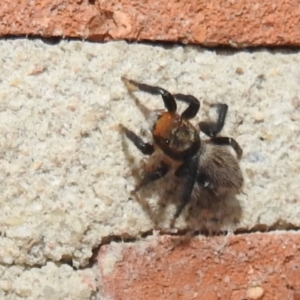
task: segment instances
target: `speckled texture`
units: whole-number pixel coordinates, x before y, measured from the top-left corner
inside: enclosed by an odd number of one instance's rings
[[[300,189],[298,172],[300,168],[300,123],[300,87],[299,54],[262,51],[253,53],[237,52],[208,51],[197,47],[175,47],[165,48],[119,42],[96,44],[73,41],[51,46],[39,41],[20,40],[0,41],[1,88],[0,93],[0,204],[0,264],[42,267],[46,262],[71,261],[75,267],[85,266],[92,254],[92,249],[100,244],[103,238],[113,235],[125,237],[138,235],[154,228],[168,231],[171,217],[177,204],[170,193],[168,197],[162,192],[171,190],[170,177],[143,193],[144,202],[149,204],[152,215],[134,199],[130,200],[130,193],[136,181],[132,172],[133,165],[128,156],[134,156],[135,166],[140,166],[143,157],[132,145],[124,143],[117,128],[119,122],[146,135],[149,128],[143,116],[128,93],[120,77],[124,75],[151,84],[158,84],[173,92],[192,93],[203,102],[227,102],[230,107],[224,134],[233,136],[245,150],[241,165],[245,178],[244,192],[235,199],[220,206],[213,214],[218,220],[217,225],[201,211],[192,218],[192,224],[198,227],[204,226],[209,229],[224,230],[250,229],[260,224],[267,228],[273,226],[299,226],[299,209]],[[137,97],[150,109],[163,108],[161,99],[140,92]],[[185,214],[176,223],[177,228],[185,228],[185,217],[189,223],[189,215]],[[207,117],[208,107],[203,104],[199,117]]]
[[[235,300],[277,300],[281,299],[298,300],[300,293],[300,279],[299,275],[300,261],[299,256],[300,252],[299,245],[300,237],[297,232],[287,233],[269,234],[263,233],[234,236],[210,237],[196,237],[186,243],[174,248],[175,244],[179,242],[181,238],[164,236],[160,237],[151,237],[145,240],[134,243],[105,245],[99,252],[99,271],[101,275],[102,287],[101,294],[104,299],[123,300],[137,299],[154,300],[158,299],[179,300],[218,300],[222,299]],[[107,267],[104,262],[111,261],[113,266]]]
[[[0,272],[1,276],[0,283],[0,299],[6,299],[17,300],[21,299],[34,300],[61,300],[68,299],[72,300],[78,299],[82,300],[95,299],[96,295],[97,286],[95,278],[95,274],[93,269],[88,269],[76,271],[67,264],[57,265],[52,262],[48,262],[45,266],[28,268],[16,265],[14,266],[0,266]]]
[[[176,41],[184,43],[198,43],[210,46],[221,45],[228,45],[234,47],[242,47],[268,45],[300,45],[299,21],[300,7],[297,0],[292,1],[279,0],[275,1],[263,0],[200,1],[196,0],[182,1],[172,0],[163,3],[159,0],[140,1],[136,0],[78,0],[74,1],[64,0],[38,0],[32,1],[22,0],[6,1],[0,8],[0,35],[32,35],[73,37],[103,41],[120,39],[137,40],[168,41]]]

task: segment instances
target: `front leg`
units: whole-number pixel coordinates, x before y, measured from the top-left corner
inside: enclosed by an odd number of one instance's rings
[[[120,123],[120,127],[125,134],[128,139],[145,155],[152,155],[154,152],[154,146],[149,143],[145,143],[141,138],[132,131],[127,128],[121,124]]]
[[[181,118],[184,119],[188,120],[194,118],[198,112],[200,108],[200,103],[198,99],[191,95],[182,94],[178,93],[173,95],[177,100],[184,102],[188,104],[188,106],[183,112],[181,115]]]
[[[147,173],[145,173],[142,179],[138,185],[135,188],[132,193],[134,193],[133,194],[137,192],[142,188],[150,183],[158,180],[166,175],[170,168],[171,167],[162,161],[158,167],[151,172]]]
[[[164,89],[158,86],[154,86],[142,83],[132,80],[129,79],[125,77],[121,77],[122,80],[125,84],[128,90],[132,92],[135,88],[153,95],[161,95],[166,109],[171,113],[175,113],[177,109],[177,105],[174,98],[171,93]]]

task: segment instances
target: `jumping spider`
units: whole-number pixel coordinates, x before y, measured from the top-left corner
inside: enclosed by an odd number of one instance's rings
[[[207,198],[211,201],[224,199],[230,194],[238,193],[243,184],[243,178],[238,161],[242,155],[242,150],[238,143],[232,138],[228,137],[217,136],[223,128],[228,108],[227,104],[212,104],[211,106],[217,109],[218,116],[216,121],[199,122],[199,130],[188,121],[195,117],[199,110],[200,106],[200,102],[192,95],[178,94],[172,94],[162,88],[157,86],[153,86],[131,80],[124,77],[122,79],[130,92],[137,90],[143,91],[155,95],[161,95],[166,110],[157,116],[152,130],[153,144],[144,142],[140,137],[123,125],[119,125],[128,139],[145,155],[151,155],[158,150],[162,151],[164,158],[152,172],[145,173],[133,192],[135,193],[148,184],[164,177],[173,165],[169,162],[175,161],[179,165],[173,174],[182,181],[182,189],[180,197],[180,203],[177,208],[174,215],[171,226],[173,227],[176,220],[180,215],[191,198]],[[185,103],[189,106],[179,115],[177,112],[177,105],[174,99]],[[210,138],[207,140],[200,140],[200,131]],[[228,148],[223,146],[231,146],[236,153],[236,157],[232,154]]]

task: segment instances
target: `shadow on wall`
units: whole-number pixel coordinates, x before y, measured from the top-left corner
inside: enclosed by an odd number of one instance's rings
[[[195,194],[199,197],[192,197],[182,213],[185,223],[185,228],[180,228],[193,232],[198,231],[209,234],[216,234],[222,231],[227,231],[231,228],[236,228],[242,216],[242,211],[239,200],[237,199],[236,194],[227,196],[219,201],[205,188],[203,188]],[[182,183],[180,179],[174,176],[173,171],[171,171],[163,178],[144,187],[136,194],[131,196],[132,200],[138,202],[154,224],[154,229],[167,229],[162,224],[168,220],[171,229],[173,214],[180,203],[180,197],[182,189]],[[135,165],[136,158],[131,154],[128,148],[128,142],[122,134],[122,146],[126,159],[132,170],[132,174],[135,179],[136,183],[140,182],[142,175],[146,168],[153,168],[159,159],[154,155],[147,158],[146,166],[142,161]],[[175,206],[170,215],[170,205]],[[158,199],[157,203],[153,204],[153,198]]]
[[[185,222],[185,228],[181,228],[191,232],[195,232],[199,231],[210,235],[219,233],[223,231],[227,231],[231,228],[236,228],[242,216],[242,210],[240,204],[240,202],[234,194],[217,202],[215,197],[211,197],[210,193],[204,189],[200,193],[196,193],[201,197],[196,198],[192,198],[184,210],[182,216]],[[133,200],[138,201],[153,223],[155,229],[161,229],[161,224],[165,222],[167,218],[170,224],[171,224],[173,217],[173,213],[175,209],[180,203],[179,195],[181,195],[182,184],[179,179],[175,178],[173,174],[169,174],[159,182],[156,182],[146,187],[133,197]],[[154,207],[150,207],[148,200],[154,197],[158,199],[158,204]],[[174,205],[171,216],[168,206]]]

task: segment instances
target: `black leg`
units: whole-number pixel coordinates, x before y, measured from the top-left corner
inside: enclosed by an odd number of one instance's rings
[[[176,170],[175,175],[183,180],[183,185],[180,203],[175,212],[173,219],[171,223],[171,227],[173,227],[177,218],[179,217],[185,207],[191,199],[192,194],[197,178],[198,165],[199,161],[199,157],[200,156],[196,155],[186,161]]]
[[[119,125],[125,134],[128,139],[145,155],[149,155],[153,154],[154,150],[154,146],[149,143],[146,143],[138,136],[132,131],[128,129],[124,126],[121,124]]]
[[[152,182],[153,182],[165,176],[169,170],[171,168],[166,163],[162,162],[161,162],[159,166],[153,171],[150,173],[145,173],[141,181],[136,187],[133,192],[134,193],[135,193],[145,186]]]
[[[181,178],[183,178],[186,174],[187,176],[188,170],[186,166],[186,164],[182,163],[184,164],[182,164],[176,169],[175,173],[174,173],[176,177]]]
[[[223,104],[220,103],[211,105],[213,107],[217,107],[218,116],[216,121],[214,122],[200,122],[199,125],[201,131],[205,134],[210,137],[214,137],[222,130],[224,126],[227,113],[228,109],[228,105],[227,104]]]
[[[238,160],[239,159],[242,157],[243,151],[242,149],[236,141],[235,139],[228,137],[212,137],[208,142],[216,145],[227,146],[231,146],[235,151],[237,155]]]
[[[195,117],[198,112],[200,108],[200,103],[198,99],[191,95],[179,94],[174,94],[176,95],[172,95],[178,100],[186,103],[189,105],[181,115],[182,119],[191,119]]]
[[[177,109],[177,105],[173,96],[166,90],[162,88],[157,86],[153,86],[142,83],[122,77],[122,79],[126,85],[132,85],[142,91],[155,95],[161,95],[163,99],[165,107],[168,111],[168,112],[175,113]]]

